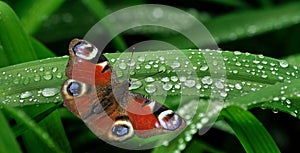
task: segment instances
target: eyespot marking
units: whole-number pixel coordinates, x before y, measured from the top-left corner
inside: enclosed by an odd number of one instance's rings
[[[171,110],[168,110],[161,112],[158,117],[158,119],[162,127],[165,129],[173,131],[179,128],[182,123],[182,119],[176,114]]]
[[[98,53],[98,49],[94,46],[86,41],[80,41],[80,42],[75,45],[74,44],[73,50],[76,55],[77,56],[81,58],[86,60],[90,60],[96,57],[97,53]]]

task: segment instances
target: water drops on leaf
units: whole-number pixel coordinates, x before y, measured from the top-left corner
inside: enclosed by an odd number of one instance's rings
[[[156,90],[157,90],[155,85],[153,84],[149,84],[145,86],[145,91],[150,94],[154,93]]]

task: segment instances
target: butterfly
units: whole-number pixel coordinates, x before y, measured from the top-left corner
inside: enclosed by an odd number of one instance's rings
[[[135,134],[141,138],[145,138],[166,133],[180,131],[186,126],[184,119],[174,112],[163,105],[139,93],[129,91],[130,84],[129,80],[127,81],[120,82],[113,68],[105,56],[91,43],[85,40],[79,39],[74,39],[70,42],[69,49],[69,60],[66,69],[66,75],[68,78],[62,86],[61,91],[64,102],[64,106],[67,108],[79,118],[83,120],[87,125],[98,137],[111,142],[122,142],[132,138]]]

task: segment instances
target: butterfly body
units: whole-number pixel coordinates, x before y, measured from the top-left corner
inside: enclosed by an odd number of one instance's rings
[[[99,137],[107,141],[120,142],[130,139],[135,133],[138,137],[145,138],[155,135],[182,130],[185,126],[185,122],[180,116],[161,104],[150,99],[141,94],[128,91],[130,85],[129,81],[119,82],[115,72],[105,56],[100,53],[97,48],[87,41],[78,39],[75,39],[71,41],[69,48],[69,60],[66,71],[66,75],[68,78],[63,85],[61,90],[64,101],[64,106],[85,122],[92,131]]]

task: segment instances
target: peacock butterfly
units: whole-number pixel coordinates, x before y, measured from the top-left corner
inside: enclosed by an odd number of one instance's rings
[[[119,82],[116,73],[104,55],[92,44],[86,40],[74,39],[70,42],[69,49],[69,60],[66,69],[66,75],[68,78],[62,86],[61,91],[64,101],[64,106],[68,108],[71,112],[84,121],[91,130],[99,137],[105,140],[113,142],[121,142],[127,140],[135,135],[141,138],[145,138],[160,134],[182,130],[186,124],[184,120],[177,114],[165,106],[138,93],[127,91],[130,85],[129,81]]]

